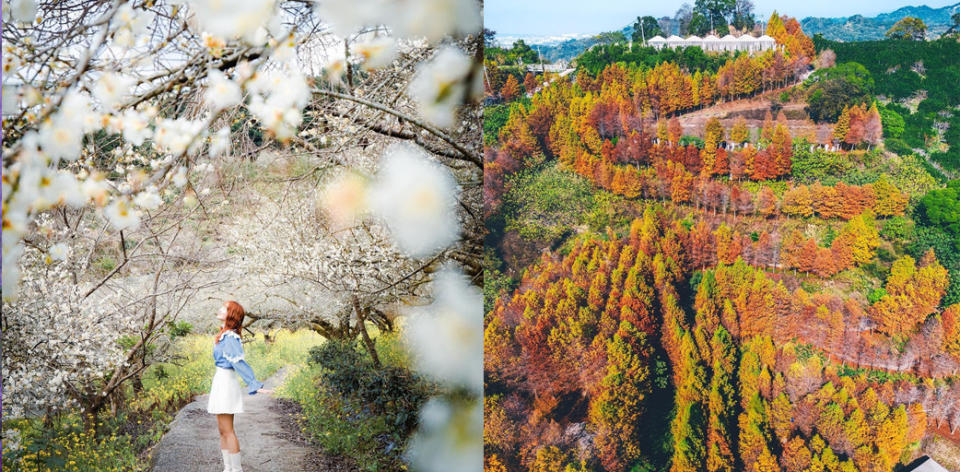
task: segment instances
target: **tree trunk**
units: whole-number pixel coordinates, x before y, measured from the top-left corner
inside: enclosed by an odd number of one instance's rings
[[[380,368],[381,364],[376,351],[375,345],[372,339],[370,338],[365,326],[365,310],[360,307],[358,298],[354,295],[352,302],[358,321],[358,328],[362,337],[364,344],[370,355],[375,367]]]

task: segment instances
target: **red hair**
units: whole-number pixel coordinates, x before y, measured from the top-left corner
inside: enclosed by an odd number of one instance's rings
[[[230,300],[225,303],[227,310],[227,314],[224,323],[224,325],[216,336],[215,343],[219,342],[223,333],[229,330],[234,331],[238,336],[242,336],[241,330],[243,319],[245,315],[243,307],[237,302]]]

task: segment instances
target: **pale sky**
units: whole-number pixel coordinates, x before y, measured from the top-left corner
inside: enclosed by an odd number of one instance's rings
[[[650,15],[656,17],[673,16],[684,0],[676,0],[657,2],[625,0],[484,0],[484,26],[502,35],[557,35],[567,33],[595,33],[619,29],[630,23],[639,15]],[[805,0],[801,2],[784,0],[753,0],[755,15],[764,22],[774,10],[799,19],[810,16],[823,17],[843,17],[859,14],[869,17],[881,13],[891,12],[904,6],[926,4],[934,9],[955,4],[959,0],[898,0]],[[692,6],[695,0],[686,0]]]

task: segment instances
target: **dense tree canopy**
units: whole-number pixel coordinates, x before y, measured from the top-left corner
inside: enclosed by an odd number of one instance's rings
[[[847,62],[833,67],[819,70],[813,73],[805,82],[807,89],[808,112],[813,120],[818,121],[836,122],[843,112],[844,107],[861,104],[870,101],[873,93],[874,85],[873,79],[869,71],[859,63]]]
[[[886,37],[893,39],[921,41],[925,39],[926,27],[925,23],[919,18],[907,16],[903,18],[896,23],[885,33]]]

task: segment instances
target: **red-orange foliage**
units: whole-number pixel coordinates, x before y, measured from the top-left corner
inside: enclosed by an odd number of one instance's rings
[[[500,91],[500,96],[506,101],[511,101],[518,97],[520,92],[520,88],[519,83],[513,75],[509,75]]]

